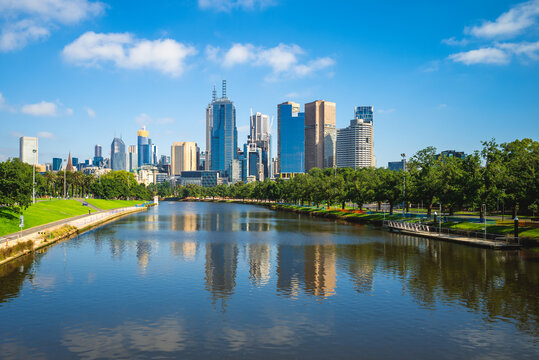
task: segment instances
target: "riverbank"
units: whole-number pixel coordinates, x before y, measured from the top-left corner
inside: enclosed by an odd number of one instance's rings
[[[34,232],[23,236],[15,240],[8,240],[0,243],[0,265],[4,264],[25,255],[51,245],[62,240],[68,239],[94,228],[115,220],[120,217],[137,212],[145,211],[148,207],[127,207],[97,213],[83,217],[75,217],[73,220],[64,222],[61,224],[54,224],[48,227],[38,229]]]
[[[268,207],[273,210],[288,211],[322,218],[346,221],[351,223],[372,225],[382,228],[384,220],[395,220],[413,222],[418,220],[395,213],[391,215],[380,213],[370,213],[351,210],[330,209],[310,207],[305,206],[280,204],[275,202],[259,202],[255,200],[227,199],[188,199],[182,201],[198,201],[232,203],[250,204]],[[519,236],[522,245],[531,247],[535,247],[539,246],[539,229],[519,227]],[[467,223],[469,222],[455,223],[453,222],[442,225],[445,230],[451,230],[472,229],[475,231],[481,231],[483,224]],[[487,225],[487,232],[504,236],[508,234],[512,234],[513,226]]]

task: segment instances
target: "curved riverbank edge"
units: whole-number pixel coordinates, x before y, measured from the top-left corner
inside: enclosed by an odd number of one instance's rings
[[[2,265],[33,252],[52,245],[60,241],[69,239],[73,237],[116,220],[121,217],[137,212],[146,211],[148,207],[128,207],[124,208],[115,209],[88,216],[83,218],[75,219],[64,224],[51,226],[42,231],[37,231],[31,234],[26,235],[16,240],[12,240],[0,246],[0,250],[15,248],[19,248],[12,255],[0,261],[0,265]]]
[[[241,204],[263,206],[272,210],[292,212],[299,214],[334,220],[338,220],[350,223],[366,225],[371,225],[376,227],[382,229],[383,225],[383,220],[377,219],[367,219],[355,216],[353,213],[346,213],[342,215],[334,212],[341,212],[338,210],[331,210],[331,212],[326,212],[314,210],[311,208],[307,208],[303,209],[280,204],[273,202],[263,202],[233,199],[181,199],[180,201],[187,201],[225,203],[236,203]],[[539,246],[539,242],[532,238],[521,237],[520,241],[523,247],[535,247]],[[428,238],[441,241],[451,241],[454,239],[440,237],[436,235],[428,236],[424,234],[418,234],[409,232],[408,235]],[[474,238],[470,238],[473,242],[467,243],[463,241],[454,241],[463,245],[485,247],[500,250],[500,248],[488,246],[478,245]]]

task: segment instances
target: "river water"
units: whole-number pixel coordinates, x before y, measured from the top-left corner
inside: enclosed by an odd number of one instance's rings
[[[539,261],[533,252],[499,252],[395,234],[369,227],[313,218],[251,205],[165,202],[145,212],[134,214],[52,247],[43,252],[0,268],[0,359],[198,358],[315,359],[341,358],[384,359],[434,359],[539,358]]]

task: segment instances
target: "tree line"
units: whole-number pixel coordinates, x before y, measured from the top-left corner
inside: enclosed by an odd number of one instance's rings
[[[67,197],[89,197],[105,199],[133,199],[150,200],[154,193],[153,189],[142,184],[138,184],[133,174],[126,171],[113,171],[99,177],[85,174],[81,172],[61,171],[57,172],[47,172],[43,174],[36,172],[35,176],[36,186],[36,197],[64,197],[64,184]],[[32,203],[32,191],[33,167],[16,159],[0,162],[0,206],[6,207],[18,212],[22,211]]]
[[[482,143],[483,149],[461,158],[437,156],[436,148],[428,147],[417,152],[408,162],[406,171],[393,171],[383,168],[361,168],[356,170],[349,168],[311,169],[307,174],[298,174],[290,180],[282,180],[247,183],[240,182],[232,185],[220,185],[210,188],[193,185],[156,189],[160,196],[174,195],[181,198],[196,197],[221,197],[276,201],[303,205],[307,204],[332,206],[340,205],[343,209],[346,203],[354,203],[361,209],[365,204],[376,203],[387,203],[391,214],[397,204],[423,204],[430,216],[433,208],[440,206],[451,215],[459,210],[478,210],[482,218],[484,203],[488,212],[504,207],[511,210],[513,217],[518,213],[533,214],[538,211],[539,201],[539,142],[527,139],[498,144],[493,140]],[[403,195],[403,183],[406,189]]]

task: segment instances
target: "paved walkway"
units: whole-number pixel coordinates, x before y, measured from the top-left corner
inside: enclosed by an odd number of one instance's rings
[[[74,220],[80,219],[98,213],[104,212],[109,210],[101,210],[90,214],[86,214],[68,218],[45,224],[37,226],[23,230],[22,232],[22,236],[30,235],[30,234],[45,230],[53,226],[62,225]],[[3,236],[0,237],[0,244],[3,244],[7,240],[13,240],[20,236],[21,231]]]
[[[103,210],[85,201],[85,199],[78,198],[74,198],[74,199],[82,204],[86,203],[88,207],[96,211],[100,211]]]

